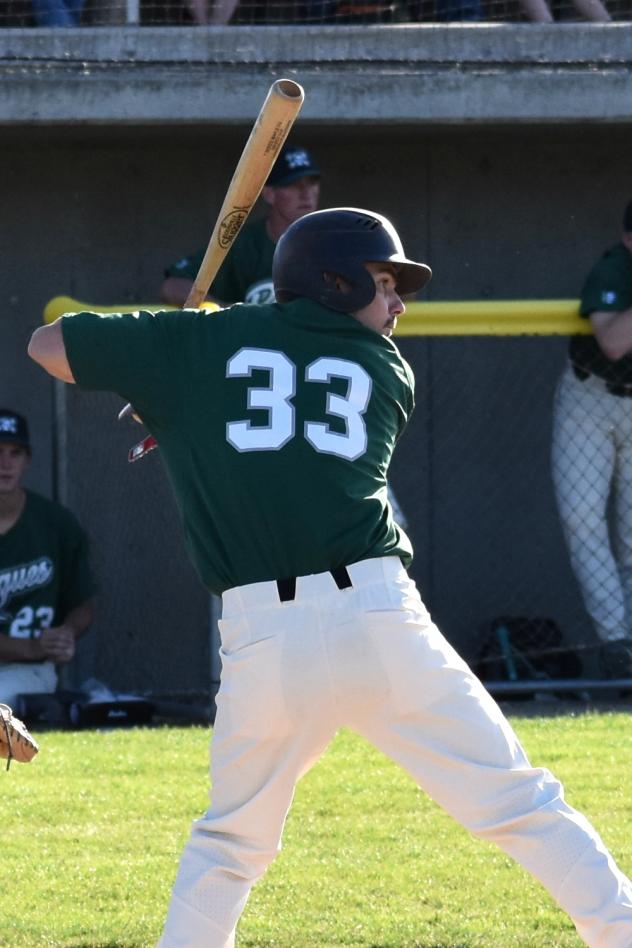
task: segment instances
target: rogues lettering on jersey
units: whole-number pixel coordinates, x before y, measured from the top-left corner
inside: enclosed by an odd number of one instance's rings
[[[0,607],[5,606],[14,595],[45,586],[50,582],[54,572],[53,562],[47,557],[42,557],[29,563],[8,569],[0,573]]]

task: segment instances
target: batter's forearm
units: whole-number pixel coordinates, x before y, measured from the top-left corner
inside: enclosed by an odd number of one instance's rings
[[[44,655],[40,644],[37,639],[30,639],[14,638],[7,635],[0,635],[0,662],[3,663],[40,661],[44,660]]]

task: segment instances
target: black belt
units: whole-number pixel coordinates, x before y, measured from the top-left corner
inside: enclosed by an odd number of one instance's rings
[[[606,389],[609,393],[619,397],[632,397],[632,385],[621,385],[608,382],[600,376],[594,376],[604,383]],[[575,375],[580,381],[584,381],[591,376],[592,373],[572,363],[572,368]]]
[[[289,578],[276,581],[280,601],[292,601],[295,599],[297,577],[291,577]],[[352,587],[352,582],[346,567],[339,567],[329,571],[339,589],[343,589]]]

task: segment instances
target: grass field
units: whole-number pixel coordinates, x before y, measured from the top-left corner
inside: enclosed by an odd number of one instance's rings
[[[539,885],[500,851],[471,837],[427,799],[404,773],[355,735],[342,731],[317,766],[299,785],[284,837],[284,851],[253,892],[239,929],[239,948],[336,948],[342,946],[381,948],[576,948],[581,944],[571,924]],[[0,773],[3,801],[1,945],[106,948],[156,945],[178,860],[192,820],[203,812],[207,803],[208,732],[205,728],[161,727],[145,729],[41,733],[41,752],[31,765],[13,764],[9,773]],[[565,782],[568,801],[585,812],[597,827],[625,871],[632,874],[632,732],[628,713],[611,711],[510,718],[534,762],[549,767]]]

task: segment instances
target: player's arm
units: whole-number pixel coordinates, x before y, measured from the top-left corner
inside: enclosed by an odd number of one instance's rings
[[[161,301],[172,306],[182,307],[186,301],[193,285],[193,280],[183,277],[167,276],[163,282],[161,287],[160,294]]]
[[[62,321],[60,316],[54,323],[39,327],[32,335],[28,348],[28,355],[54,377],[68,383],[75,382],[66,354],[65,346],[62,331]]]
[[[590,315],[594,335],[604,355],[612,361],[616,361],[632,351],[632,307],[619,311],[593,311]]]
[[[44,631],[39,641],[48,658],[56,663],[63,663],[71,661],[74,656],[77,639],[84,634],[92,623],[94,616],[93,600],[88,600],[70,611],[60,624]]]
[[[87,630],[92,623],[94,616],[93,600],[91,599],[70,610],[59,625],[43,630],[37,638],[24,639],[5,635],[0,636],[0,662],[17,662],[52,661],[56,663],[68,662],[74,657],[76,640]]]
[[[203,252],[196,253],[183,258],[165,270],[163,282],[160,289],[160,299],[169,305],[182,308],[189,296],[204,256]],[[207,300],[220,303],[211,294],[207,294]]]
[[[62,628],[76,640],[84,634],[93,622],[94,616],[94,599],[89,599],[70,610],[61,623],[54,628],[60,629]]]
[[[42,651],[41,645],[38,639],[14,638],[4,634],[0,636],[0,662],[7,663],[13,663],[39,661],[45,660],[45,656]]]
[[[183,307],[193,286],[193,281],[185,277],[180,277],[168,276],[163,282],[160,293],[161,299],[164,303],[181,308]],[[224,308],[227,304],[208,293],[206,298],[208,301],[213,302]]]

